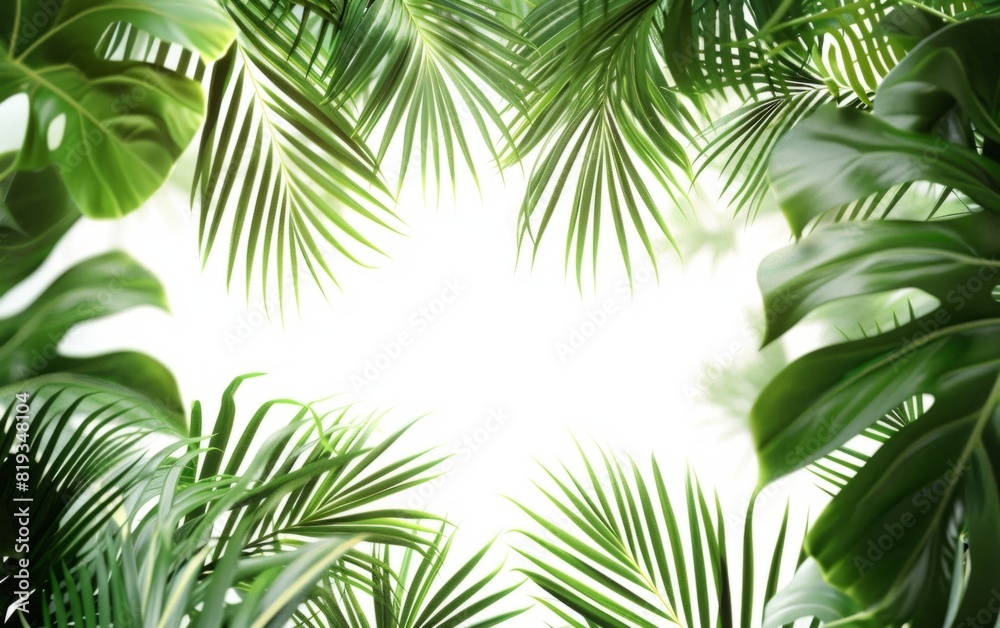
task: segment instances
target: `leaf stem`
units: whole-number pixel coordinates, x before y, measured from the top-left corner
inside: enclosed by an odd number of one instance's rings
[[[7,53],[8,59],[13,57],[19,36],[19,27],[21,18],[22,6],[22,0],[15,0],[15,9],[14,20],[9,47]]]
[[[960,20],[952,16],[924,4],[915,0],[899,0],[900,4],[912,6],[928,13],[950,23],[958,23]]]

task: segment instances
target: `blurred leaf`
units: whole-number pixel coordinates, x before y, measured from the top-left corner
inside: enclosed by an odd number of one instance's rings
[[[150,406],[153,411],[170,417],[178,432],[184,432],[184,414],[176,382],[167,368],[158,361],[144,354],[128,351],[85,357],[69,357],[59,351],[59,344],[80,325],[116,314],[135,307],[150,306],[166,310],[167,306],[162,286],[155,277],[124,253],[112,252],[88,259],[67,270],[26,308],[0,321],[0,389],[21,386],[23,381],[45,376],[49,380],[75,381],[80,377],[123,392]]]
[[[3,195],[3,202],[0,206],[0,261],[5,271],[0,279],[0,298],[39,268],[60,239],[79,218],[79,210],[70,197],[55,168],[49,167],[38,171],[23,171],[12,174],[0,184]],[[0,171],[4,170],[17,155],[7,153],[0,161]]]

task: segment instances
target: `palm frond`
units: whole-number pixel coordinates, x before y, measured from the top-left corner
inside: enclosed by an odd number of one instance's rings
[[[565,468],[560,475],[547,471],[554,490],[540,489],[559,513],[555,518],[521,506],[535,526],[520,533],[531,543],[515,548],[530,563],[524,573],[554,599],[543,602],[571,625],[623,628],[657,628],[666,624],[705,627],[756,625],[764,603],[776,592],[787,550],[798,547],[799,534],[789,534],[787,508],[768,560],[768,579],[762,588],[755,584],[754,548],[760,545],[753,532],[753,506],[751,502],[741,539],[727,542],[724,513],[717,497],[713,505],[692,473],[687,476],[684,498],[679,503],[671,495],[654,457],[651,462],[651,473],[643,473],[634,461],[620,462],[603,451],[595,466],[584,455],[585,481]],[[742,569],[737,572],[736,548],[742,548]]]
[[[246,421],[238,421],[235,394],[245,377],[236,379],[223,395],[219,415],[206,431],[199,403],[192,410],[190,436],[151,454],[141,451],[117,475],[102,476],[100,511],[71,505],[68,518],[51,527],[54,535],[81,543],[78,569],[73,554],[62,551],[63,545],[52,544],[52,584],[36,594],[52,611],[47,621],[62,626],[82,592],[110,589],[113,603],[131,608],[133,624],[155,619],[171,626],[279,625],[322,592],[318,584],[330,581],[355,585],[371,580],[372,554],[356,546],[361,541],[425,552],[436,539],[421,521],[433,518],[422,512],[389,507],[385,500],[428,479],[437,462],[420,453],[387,460],[387,452],[405,433],[406,427],[374,443],[375,416],[353,421],[345,409],[326,414],[309,405],[280,399],[266,403]],[[109,428],[74,431],[72,422],[79,413],[75,401],[58,424],[62,440],[72,431],[74,446],[69,471],[63,465],[40,477],[36,490],[56,498],[80,455],[104,472],[136,450],[123,446],[132,432],[114,432],[107,438]],[[283,427],[267,437],[261,432],[262,426],[277,420]],[[97,412],[83,424],[110,421]],[[109,605],[98,593],[92,603]],[[84,490],[88,507],[95,500]],[[113,403],[101,411],[119,410]],[[107,510],[118,510],[112,521]],[[81,477],[94,481],[94,472]]]
[[[507,12],[490,0],[377,0],[348,2],[341,27],[341,35],[330,57],[327,98],[338,108],[355,103],[359,109],[357,134],[377,146],[376,159],[381,166],[395,143],[401,143],[396,185],[401,185],[412,162],[418,161],[425,186],[432,171],[440,190],[442,173],[448,173],[454,186],[458,162],[462,161],[475,178],[477,174],[476,156],[466,136],[477,131],[482,144],[495,161],[512,140],[502,111],[508,106],[522,111],[525,80],[517,66],[520,58],[510,48],[521,39],[505,19]]]
[[[568,269],[572,257],[579,285],[588,247],[595,268],[601,232],[609,217],[601,210],[608,207],[614,232],[628,276],[633,271],[629,240],[638,238],[647,256],[655,262],[659,237],[673,243],[660,206],[681,206],[684,202],[682,176],[691,173],[685,146],[693,137],[698,105],[672,91],[664,57],[663,32],[670,27],[663,4],[652,0],[640,2],[584,0],[578,3],[548,0],[531,11],[524,21],[524,37],[528,43],[517,50],[526,58],[526,75],[533,88],[528,97],[528,109],[519,115],[513,128],[518,150],[523,157],[539,150],[521,207],[518,228],[519,250],[530,240],[532,260],[564,196],[570,198],[565,260]],[[519,156],[510,151],[508,162]]]
[[[15,509],[26,506],[30,514],[30,543],[22,546],[12,516],[0,524],[0,544],[9,574],[21,559],[29,559],[32,573],[38,577],[31,584],[40,589],[46,588],[51,572],[60,570],[63,563],[71,564],[98,548],[95,539],[124,504],[127,494],[143,479],[145,451],[151,444],[151,436],[171,432],[173,428],[160,418],[146,414],[129,399],[111,391],[74,384],[25,384],[21,394],[12,395],[1,419],[0,449],[4,454],[0,469],[9,480],[0,489],[0,496]],[[5,577],[0,583],[0,605],[8,609],[14,598],[14,581]]]
[[[301,608],[295,625],[340,628],[358,628],[363,626],[423,628],[461,626],[485,628],[502,623],[521,614],[525,608],[496,609],[519,585],[497,586],[494,581],[500,577],[501,564],[489,570],[481,568],[492,543],[483,547],[449,575],[445,573],[454,537],[445,524],[428,539],[426,549],[396,548],[385,545],[374,545],[370,556],[368,578],[362,582],[331,578],[326,582],[323,592]]]
[[[695,177],[702,176],[709,167],[721,172],[721,192],[734,208],[735,213],[746,212],[748,220],[754,218],[765,200],[769,189],[766,171],[771,152],[780,137],[800,120],[814,112],[822,105],[836,100],[836,96],[821,79],[802,72],[795,81],[790,76],[786,80],[786,89],[770,94],[759,95],[756,99],[717,119],[703,132],[707,140],[698,157],[699,165]]]
[[[286,278],[290,275],[297,298],[300,274],[309,274],[318,285],[336,279],[330,258],[366,265],[384,254],[375,241],[377,233],[398,233],[402,225],[392,208],[393,201],[371,153],[355,134],[356,124],[349,111],[323,104],[323,89],[309,72],[324,47],[308,30],[303,34],[301,27],[311,18],[292,12],[274,12],[279,3],[250,0],[226,3],[226,7],[242,33],[232,48],[211,70],[206,118],[191,197],[198,196],[200,207],[200,242],[206,260],[221,236],[228,241],[227,277],[230,282],[242,252],[241,268],[249,291],[253,276],[259,273],[264,292],[273,277],[283,303]],[[298,22],[282,17],[298,15]]]

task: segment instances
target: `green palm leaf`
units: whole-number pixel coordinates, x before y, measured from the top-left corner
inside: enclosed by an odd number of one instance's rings
[[[78,565],[56,545],[51,546],[52,585],[36,593],[35,601],[46,605],[48,625],[86,625],[94,620],[83,601],[101,608],[98,618],[110,617],[121,611],[132,614],[128,626],[154,621],[164,626],[278,625],[295,614],[309,611],[330,587],[370,582],[379,556],[355,546],[361,542],[400,547],[433,555],[439,537],[421,523],[426,513],[389,507],[385,501],[428,479],[436,461],[419,454],[386,459],[406,428],[373,443],[374,417],[352,421],[343,409],[330,414],[286,399],[267,402],[247,420],[237,422],[235,395],[243,377],[227,388],[209,436],[204,434],[200,404],[192,411],[190,436],[153,454],[119,447],[130,431],[104,441],[107,429],[75,432],[78,450],[65,454],[72,461],[81,450],[102,472],[132,453],[127,469],[107,478],[101,510],[81,520],[62,521],[51,529],[58,538],[87,539]],[[42,478],[55,500],[68,472],[61,466]],[[72,426],[77,414],[75,401],[60,421]],[[284,426],[271,435],[262,434],[262,426],[277,420]],[[104,457],[88,451],[104,447],[119,453]],[[107,513],[117,507],[119,514],[111,522]],[[109,421],[96,414],[88,422]]]
[[[443,526],[429,537],[426,548],[393,548],[389,546],[374,546],[364,582],[329,579],[323,592],[304,606],[297,615],[297,625],[342,628],[455,628],[459,626],[483,628],[500,624],[522,613],[525,609],[495,610],[518,586],[497,587],[494,583],[500,573],[500,566],[484,571],[481,566],[491,544],[485,546],[450,575],[445,574],[454,534],[446,534],[447,524]]]
[[[523,572],[553,598],[542,602],[572,626],[630,628],[656,628],[666,625],[699,626],[703,628],[757,625],[763,605],[776,592],[786,549],[798,547],[787,535],[788,517],[787,509],[767,564],[769,576],[763,587],[755,586],[754,548],[759,541],[753,532],[753,504],[749,506],[742,537],[734,546],[727,540],[722,507],[717,498],[713,506],[692,474],[687,477],[685,494],[679,503],[671,496],[654,457],[648,474],[631,460],[623,464],[604,452],[594,465],[584,456],[585,474],[547,472],[554,489],[540,489],[560,514],[550,517],[522,506],[534,526],[520,533],[531,543],[515,547],[530,565]],[[743,554],[742,577],[738,573],[734,551],[741,546]]]
[[[312,65],[324,62],[322,43],[300,28],[312,19],[308,16],[297,18],[295,13],[276,11],[281,4],[250,0],[225,4],[241,33],[237,42],[212,69],[208,97],[208,108],[191,198],[200,197],[200,241],[206,260],[221,235],[228,240],[227,278],[231,279],[242,253],[247,292],[258,268],[264,292],[270,279],[276,281],[280,298],[284,293],[286,277],[291,276],[297,297],[300,273],[307,273],[319,284],[336,278],[328,259],[333,257],[368,266],[381,252],[372,235],[386,231],[397,232],[401,224],[391,209],[392,199],[378,171],[374,157],[355,135],[356,124],[347,110],[323,104],[324,89],[309,72]]]
[[[528,94],[528,109],[519,115],[513,128],[519,153],[526,156],[538,150],[519,217],[519,248],[530,241],[533,259],[563,197],[569,197],[570,213],[567,230],[566,267],[573,260],[579,285],[588,247],[594,268],[602,229],[609,229],[607,212],[627,271],[631,277],[632,263],[629,240],[637,237],[647,255],[655,261],[658,237],[673,242],[660,207],[683,203],[682,177],[691,171],[684,145],[692,139],[697,106],[672,92],[664,61],[664,33],[670,26],[663,4],[652,0],[640,2],[586,0],[578,3],[549,0],[538,5],[526,17],[523,28],[527,44],[517,49],[526,59],[525,73],[533,88]],[[506,161],[513,162],[519,155],[509,150]]]
[[[15,508],[28,505],[31,533],[27,553],[14,541],[17,536],[14,517],[7,517],[0,525],[0,543],[8,574],[13,573],[21,559],[30,559],[31,585],[40,589],[47,589],[51,570],[59,571],[63,563],[72,564],[100,548],[95,539],[122,506],[128,493],[143,479],[145,450],[151,444],[151,435],[170,433],[174,427],[160,418],[151,417],[128,398],[113,391],[90,388],[79,384],[40,385],[24,383],[22,395],[12,395],[1,419],[3,437],[0,442],[4,455],[0,469],[9,480],[0,487],[0,497]],[[5,577],[0,583],[0,606],[8,609],[14,598],[14,580]],[[28,478],[20,488],[12,480],[27,469]],[[25,429],[14,429],[23,421]],[[14,498],[30,498],[28,503]]]
[[[475,150],[466,137],[475,132],[496,163],[502,149],[512,141],[502,113],[507,106],[523,111],[524,78],[517,66],[519,58],[510,48],[521,40],[505,19],[506,11],[489,0],[352,0],[346,3],[340,38],[331,55],[327,96],[337,107],[356,103],[359,109],[357,133],[367,141],[377,142],[377,161],[381,165],[395,142],[401,143],[397,182],[401,186],[412,161],[419,160],[423,182],[428,183],[430,171],[434,172],[440,189],[442,172],[449,174],[453,185],[459,160],[477,177]]]

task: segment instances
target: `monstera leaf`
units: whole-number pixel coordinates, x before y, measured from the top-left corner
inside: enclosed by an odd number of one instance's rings
[[[156,278],[124,253],[112,252],[86,260],[63,273],[31,304],[21,311],[0,320],[0,390],[20,391],[38,382],[70,382],[108,391],[117,391],[155,415],[165,417],[179,430],[184,430],[184,415],[176,381],[165,366],[150,356],[132,351],[122,351],[87,357],[71,357],[59,352],[59,345],[78,325],[140,306],[167,307],[162,287]]]
[[[69,0],[61,3],[17,0],[0,9],[0,32],[4,37],[0,68],[0,102],[22,92],[29,97],[29,115],[21,150],[7,170],[34,170],[55,165],[71,196],[84,214],[95,217],[121,216],[137,208],[165,181],[178,157],[196,133],[203,117],[204,99],[198,83],[162,67],[139,61],[110,61],[95,51],[108,29],[124,22],[164,41],[193,50],[207,60],[219,57],[228,47],[234,35],[233,26],[213,1],[205,0]]]
[[[998,584],[995,567],[1000,558],[1000,307],[991,290],[1000,282],[1000,218],[988,212],[943,221],[862,223],[825,228],[765,260],[759,272],[767,310],[775,313],[766,338],[777,338],[813,310],[833,301],[903,289],[919,289],[938,300],[936,308],[891,331],[814,351],[788,366],[763,390],[752,411],[752,427],[760,458],[762,484],[821,459],[913,396],[928,395],[934,400],[924,415],[892,436],[841,490],[811,528],[804,547],[823,574],[812,582],[832,584],[851,599],[838,607],[855,611],[827,625],[873,625],[951,626],[969,616],[996,621],[998,608],[993,599]],[[800,603],[817,590],[799,586]],[[773,609],[776,617],[770,624],[779,626],[789,618]]]
[[[997,71],[991,61],[1000,53],[1000,17],[972,20],[939,30],[922,41],[889,74],[879,86],[871,113],[828,105],[789,131],[775,149],[771,162],[770,176],[780,204],[796,234],[817,216],[857,199],[868,197],[905,183],[927,181],[958,189],[982,207],[1000,211],[1000,166],[997,162],[1000,128],[995,120],[1000,107],[996,94]],[[982,135],[982,146],[977,145],[975,133]]]
[[[0,262],[5,270],[0,278],[0,298],[19,282],[26,278],[40,266],[59,240],[79,218],[79,211],[63,185],[55,168],[48,167],[38,171],[22,171],[13,174],[0,183],[0,192],[3,196],[3,201],[0,205]],[[17,155],[8,154],[0,158],[0,171],[12,164]]]

